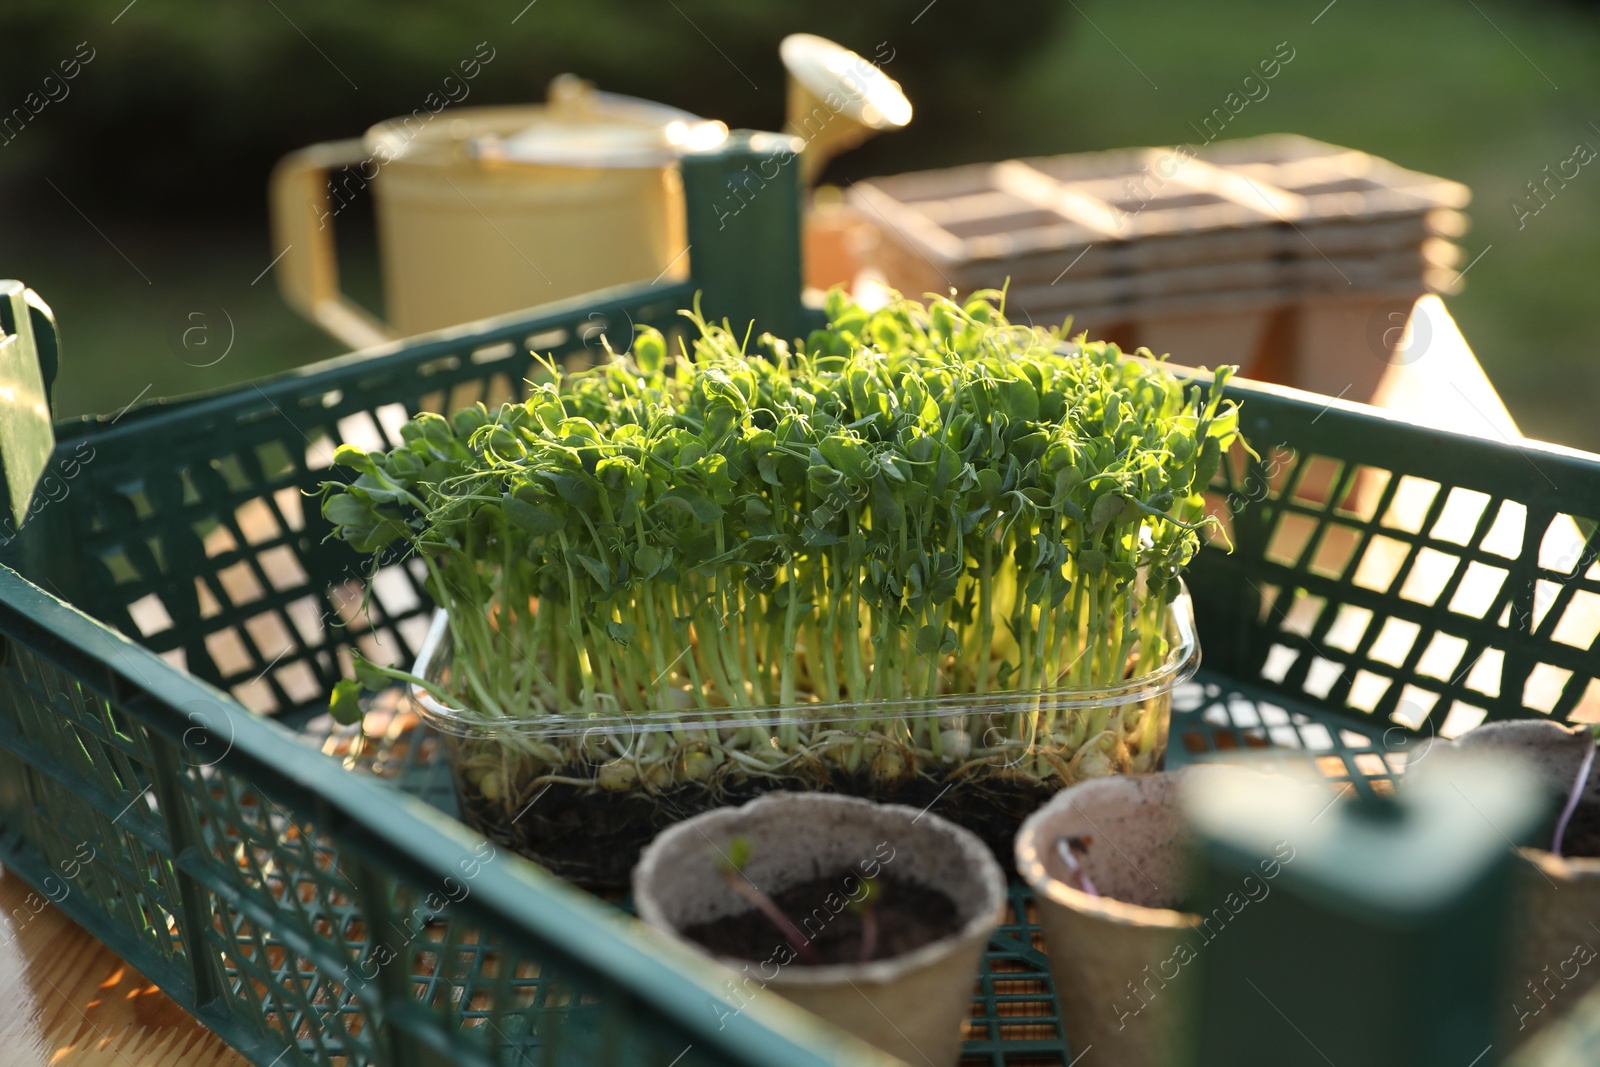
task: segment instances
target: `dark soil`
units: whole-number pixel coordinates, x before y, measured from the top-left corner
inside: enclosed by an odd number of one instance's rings
[[[1022,822],[1059,791],[1029,776],[989,774],[968,777],[951,784],[950,780],[918,777],[908,782],[887,786],[867,776],[842,780],[835,791],[886,803],[900,804],[931,812],[972,831],[989,846],[1004,869],[1010,869],[1014,862],[1014,837]]]
[[[859,908],[851,908],[846,889],[859,886],[860,872],[849,870],[801,884],[774,895],[774,901],[804,935],[822,964],[853,963],[862,961],[863,918]],[[876,880],[879,896],[871,908],[878,929],[871,960],[898,957],[955,932],[959,914],[955,904],[941,892],[883,873]],[[757,909],[753,908],[725,919],[684,929],[683,935],[718,956],[760,962],[790,957],[789,941],[773,921]],[[792,963],[804,966],[808,962],[796,956]]]
[[[521,854],[571,882],[590,888],[625,888],[631,873],[641,851],[662,829],[711,807],[742,803],[755,795],[717,800],[701,785],[680,785],[661,792],[632,791],[617,793],[560,783],[536,787],[522,807],[509,811],[503,800],[488,801],[469,785],[458,789],[462,820],[494,842]]]
[[[715,794],[699,783],[680,784],[655,793],[641,789],[618,793],[561,784],[517,790],[525,799],[509,808],[503,800],[488,801],[469,783],[457,780],[462,820],[492,840],[529,858],[569,881],[591,888],[625,888],[642,848],[663,828],[711,808],[738,805],[761,794],[785,787],[783,781],[750,782],[739,788],[722,788]],[[923,776],[890,785],[866,775],[833,779],[824,790],[928,810],[978,834],[1008,870],[1013,861],[1013,838],[1021,822],[1055,793],[1037,780],[1019,775],[970,775],[955,782]],[[815,782],[795,782],[790,788],[816,790]],[[572,776],[582,776],[586,770],[573,770]]]
[[[1564,834],[1562,850],[1562,855],[1568,857],[1600,857],[1600,804],[1589,802],[1580,802],[1576,808]]]

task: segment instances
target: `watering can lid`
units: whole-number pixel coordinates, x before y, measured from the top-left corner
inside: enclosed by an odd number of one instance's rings
[[[467,153],[479,159],[553,166],[616,168],[646,168],[668,166],[686,151],[715,148],[727,137],[727,127],[721,122],[704,120],[686,111],[644,99],[596,90],[592,84],[568,73],[551,80],[547,106],[532,123],[506,135],[487,134],[468,141]]]
[[[704,120],[686,111],[647,100],[601,91],[572,75],[560,75],[551,82],[547,104],[453,109],[448,122],[430,124],[425,117],[415,131],[412,117],[389,120],[368,130],[369,147],[386,149],[390,158],[404,157],[414,163],[448,165],[465,158],[493,164],[522,164],[583,168],[656,168],[670,165],[686,152],[717,148],[727,137],[727,127],[721,122]]]
[[[780,45],[780,57],[794,80],[833,110],[875,131],[904,127],[912,118],[912,106],[899,85],[874,64],[860,55],[836,43],[816,35],[800,33],[785,37]],[[838,107],[829,101],[830,97],[844,101]]]
[[[555,118],[534,123],[506,137],[488,134],[469,140],[468,153],[479,159],[553,166],[611,168],[644,168],[668,166],[686,151],[713,148],[727,138],[727,126],[717,121],[673,119],[664,125],[652,126],[614,121],[603,116],[581,119]]]

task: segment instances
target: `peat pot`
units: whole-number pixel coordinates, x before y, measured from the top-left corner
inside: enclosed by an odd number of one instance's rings
[[[988,848],[976,836],[927,811],[829,794],[773,793],[738,807],[708,811],[666,830],[645,849],[633,876],[634,901],[641,919],[704,952],[703,946],[684,937],[684,930],[751,911],[751,903],[724,880],[725,856],[749,844],[742,875],[770,896],[839,873],[837,898],[805,915],[789,916],[811,941],[821,937],[831,917],[843,911],[861,876],[891,878],[940,893],[956,907],[954,919],[945,935],[901,955],[867,961],[808,966],[791,960],[783,934],[773,927],[773,951],[763,962],[721,958],[730,969],[728,1012],[764,987],[909,1063],[949,1067],[957,1062],[981,956],[1006,907],[1006,878]]]
[[[1181,789],[1193,770],[1136,777],[1115,777],[1083,782],[1064,791],[1024,823],[1016,838],[1016,868],[1035,893],[1064,1028],[1077,1054],[1093,1048],[1094,1062],[1129,1067],[1159,1067],[1169,1062],[1188,1027],[1195,997],[1198,916],[1176,909],[1187,888],[1188,835],[1182,813]],[[1090,894],[1061,852],[1068,849],[1099,895]]]
[[[1558,855],[1545,848],[1528,847],[1517,850],[1527,862],[1515,865],[1518,882],[1514,916],[1511,971],[1506,982],[1508,1005],[1504,1032],[1514,1041],[1523,1040],[1572,1008],[1584,993],[1600,984],[1600,855],[1600,802],[1595,762],[1591,761],[1586,780],[1564,836],[1562,853],[1587,852],[1591,855]],[[1589,724],[1565,725],[1539,718],[1485,723],[1451,742],[1433,741],[1410,758],[1407,768],[1419,765],[1436,747],[1519,756],[1547,788],[1551,811],[1559,811],[1570,795],[1588,749]]]

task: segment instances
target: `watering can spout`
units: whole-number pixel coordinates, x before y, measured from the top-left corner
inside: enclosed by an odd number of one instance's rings
[[[868,59],[833,42],[811,34],[793,34],[782,41],[779,52],[789,75],[786,131],[806,142],[801,158],[801,178],[806,185],[814,184],[829,161],[881,131],[903,128],[912,118],[912,107],[899,85]]]

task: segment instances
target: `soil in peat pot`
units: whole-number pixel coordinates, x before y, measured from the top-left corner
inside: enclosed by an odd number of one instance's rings
[[[1600,803],[1580,802],[1575,809],[1564,834],[1561,853],[1565,857],[1583,857],[1600,858]]]
[[[953,933],[959,916],[956,906],[944,893],[883,873],[876,880],[879,895],[873,907],[878,934],[870,959],[879,960],[903,955]],[[861,963],[863,923],[860,911],[846,907],[836,912],[826,904],[831,896],[836,904],[842,899],[841,885],[860,876],[858,871],[844,870],[835,875],[818,878],[773,895],[775,904],[810,937],[810,944],[823,964]],[[776,950],[789,943],[773,921],[756,908],[735,915],[684,929],[681,933],[717,956],[759,962],[771,959]],[[806,966],[803,960],[795,959],[795,965]]]
[[[720,787],[715,795],[700,783],[681,783],[657,790],[638,789],[614,792],[557,782],[516,793],[529,798],[510,811],[504,800],[488,800],[469,782],[460,789],[463,820],[492,840],[529,858],[569,881],[590,887],[625,888],[642,849],[664,828],[713,807],[736,806],[765,793],[783,789],[839,793],[931,811],[979,835],[1004,865],[1012,863],[1013,840],[1020,823],[1058,790],[1037,780],[1017,773],[970,776],[955,782],[922,776],[890,784],[866,775],[833,778],[829,782],[765,780]]]

